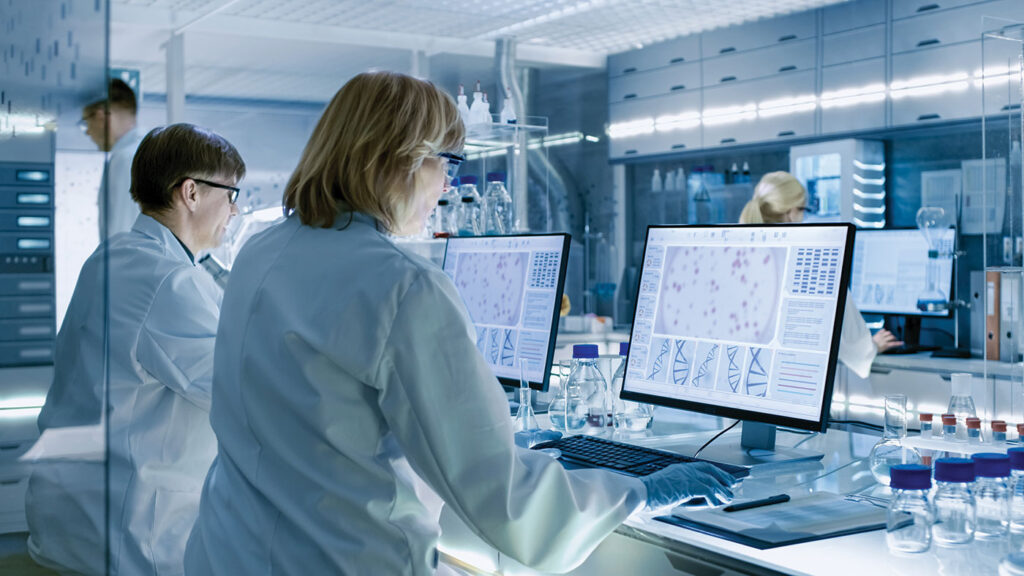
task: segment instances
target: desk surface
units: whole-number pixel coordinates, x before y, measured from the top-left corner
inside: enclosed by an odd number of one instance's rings
[[[760,550],[653,520],[668,511],[663,510],[656,513],[638,512],[617,529],[574,574],[667,574],[700,573],[704,570],[727,567],[727,573],[754,574],[938,574],[994,574],[999,561],[1009,550],[1009,543],[976,543],[966,549],[946,549],[934,547],[927,553],[909,556],[896,556],[888,552],[884,530],[766,550]],[[784,492],[792,496],[819,491],[858,495],[880,502],[889,498],[888,488],[878,485],[869,471],[868,455],[879,438],[878,433],[831,431],[826,434],[803,435],[779,430],[777,444],[822,452],[826,456],[819,462],[806,462],[756,469],[736,490],[736,499],[759,498]],[[660,409],[656,415],[659,437],[647,433],[628,439],[639,444],[693,453],[690,447],[711,437],[720,424],[717,418],[690,414],[667,421]],[[457,529],[449,533],[449,524],[443,520],[445,534],[442,538],[442,550],[458,549],[460,553],[449,553],[481,569],[479,573],[534,573],[505,557],[468,544],[462,531]],[[729,432],[715,442],[738,441],[738,433]]]

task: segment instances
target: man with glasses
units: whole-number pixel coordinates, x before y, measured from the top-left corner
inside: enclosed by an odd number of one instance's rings
[[[132,200],[129,190],[131,179],[131,163],[142,136],[137,127],[137,104],[135,92],[124,82],[119,79],[114,79],[109,83],[107,97],[85,106],[79,126],[101,151],[108,153],[98,197],[98,215],[100,243],[117,233],[130,230],[140,210]]]
[[[203,479],[216,453],[216,442],[209,420],[214,347],[222,295],[212,278],[194,264],[196,255],[219,245],[229,220],[236,214],[237,183],[245,174],[245,164],[235,148],[221,136],[185,123],[152,130],[140,144],[131,169],[131,196],[142,209],[130,232],[118,235],[94,252],[83,267],[58,338],[52,386],[38,420],[40,429],[103,424],[108,438],[106,461],[39,462],[30,479],[26,505],[30,531],[29,550],[36,562],[65,574],[181,574],[186,541],[197,514]]]

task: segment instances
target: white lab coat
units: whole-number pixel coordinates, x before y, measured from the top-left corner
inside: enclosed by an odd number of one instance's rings
[[[105,539],[103,462],[41,461],[30,476],[26,512],[30,528],[29,551],[39,563],[66,573],[105,574],[104,555],[108,541],[111,550],[109,575],[181,575],[185,544],[198,510],[201,485],[217,448],[209,420],[214,343],[221,293],[208,274],[193,265],[185,249],[165,226],[141,214],[130,233],[120,234],[96,250],[83,267],[57,342],[53,383],[39,417],[40,429],[99,423],[103,394],[104,326],[110,331],[106,366],[109,374],[108,451],[109,540]],[[104,259],[109,263],[105,285]]]
[[[134,156],[143,136],[138,128],[133,128],[119,139],[110,150],[104,170],[98,196],[98,217],[100,241],[108,239],[118,233],[130,231],[140,212],[138,205],[131,197],[130,191],[131,179],[131,167]]]
[[[839,360],[858,376],[862,378],[868,378],[873,361],[877,354],[877,350],[871,334],[861,314],[853,302],[852,295],[848,293],[845,305],[839,350]]]
[[[251,574],[297,575],[344,574],[424,575],[435,571],[441,500],[486,542],[521,562],[548,570],[564,570],[582,561],[608,533],[645,502],[646,490],[639,480],[598,470],[566,471],[551,457],[515,447],[507,401],[493,374],[477,350],[469,317],[450,279],[435,264],[397,248],[366,215],[341,214],[332,229],[303,226],[295,215],[252,238],[239,253],[228,285],[218,333],[211,418],[220,449],[204,486],[200,514],[187,547],[185,564],[188,576]]]

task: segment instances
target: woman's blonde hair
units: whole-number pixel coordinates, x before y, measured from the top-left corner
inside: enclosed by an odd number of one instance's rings
[[[373,217],[387,230],[394,232],[412,203],[415,184],[414,176],[425,159],[439,153],[460,151],[463,146],[465,131],[453,99],[429,82],[394,72],[370,72],[357,75],[345,84],[330,102],[307,143],[300,160],[285,189],[283,202],[286,215],[297,212],[303,224],[316,227],[330,227],[341,209],[364,212]]]
[[[778,223],[786,221],[785,216],[790,210],[805,206],[807,198],[806,190],[800,182],[788,172],[778,171],[765,174],[755,188],[753,197],[745,206],[740,216],[740,223],[745,224],[772,223]]]

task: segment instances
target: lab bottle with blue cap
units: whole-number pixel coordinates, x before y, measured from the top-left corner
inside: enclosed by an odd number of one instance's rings
[[[585,357],[592,358],[595,365],[598,354],[596,345],[573,345],[573,361],[569,376],[563,386],[561,386],[548,408],[549,418],[554,429],[570,434],[581,432],[586,426],[588,413],[584,391],[577,376],[579,368],[579,360]]]
[[[487,183],[484,199],[484,232],[489,235],[499,235],[510,234],[513,229],[513,220],[512,215],[513,205],[511,197],[505,186],[505,174],[501,172],[491,172],[486,175]]]
[[[1011,515],[1010,457],[1001,453],[976,453],[971,457],[974,462],[976,479],[973,491],[976,502],[977,517],[975,532],[976,538],[987,539],[1001,538],[1008,535]]]
[[[572,370],[570,374],[569,383],[578,387],[586,405],[586,423],[589,428],[596,428],[599,433],[609,424],[608,419],[611,412],[609,404],[608,384],[598,365],[599,354],[597,345],[574,345],[573,356],[574,360]]]
[[[1008,449],[1007,454],[1010,460],[1011,474],[1010,480],[1012,493],[1011,496],[1011,531],[1015,534],[1024,534],[1024,448],[1018,447]]]
[[[890,472],[891,484],[893,494],[887,514],[887,529],[886,540],[890,551],[900,553],[918,553],[927,551],[931,543],[931,529],[934,519],[934,510],[928,495],[931,485],[931,469],[926,466],[914,464],[892,466]]]
[[[478,236],[482,234],[482,201],[476,187],[477,181],[476,176],[467,175],[460,178],[459,192],[460,196],[459,205],[457,209],[458,236]]]
[[[649,404],[639,403],[620,399],[624,381],[629,344],[628,342],[621,342],[619,348],[619,354],[621,361],[612,378],[612,389],[613,423],[616,431],[624,431],[635,432],[644,430],[651,424],[653,412],[652,408]]]
[[[973,542],[976,522],[976,504],[972,489],[975,479],[975,462],[969,459],[957,458],[942,458],[935,461],[934,477],[936,484],[936,490],[933,499],[936,514],[932,532],[935,543],[941,546],[956,546]]]

